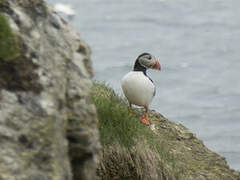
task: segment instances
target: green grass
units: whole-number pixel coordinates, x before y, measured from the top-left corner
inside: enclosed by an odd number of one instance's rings
[[[139,121],[137,116],[130,114],[128,108],[128,103],[119,96],[109,87],[102,83],[95,82],[92,89],[92,102],[96,105],[98,116],[99,121],[99,125],[100,141],[103,146],[107,146],[118,143],[130,149],[139,140],[146,143],[151,149],[158,153],[162,160],[176,170],[174,174],[175,174],[176,179],[179,179],[180,174],[178,169],[175,169],[176,162],[174,157],[169,154],[165,141],[160,139],[158,135],[154,134],[150,128]]]
[[[145,125],[141,124],[137,118],[128,112],[128,108],[125,102],[110,88],[103,84],[99,83],[95,83],[93,87],[92,94],[92,100],[96,106],[99,120],[99,124],[100,140],[102,145],[110,145],[116,143],[118,143],[127,147],[134,145],[134,141],[142,136],[142,132]]]
[[[94,104],[96,105],[99,122],[100,142],[101,140],[102,145],[110,145],[116,143],[118,143],[127,147],[130,147],[135,144],[135,141],[140,139],[146,141],[151,148],[156,148],[158,152],[162,151],[162,150],[160,145],[156,146],[157,142],[159,142],[158,136],[152,132],[152,130],[147,126],[139,121],[137,116],[130,113],[129,114],[128,103],[119,96],[109,87],[102,83],[95,82],[92,89],[92,99]]]
[[[16,36],[13,33],[9,25],[5,16],[1,13],[0,14],[0,59],[6,61],[12,60],[19,56],[19,47]]]

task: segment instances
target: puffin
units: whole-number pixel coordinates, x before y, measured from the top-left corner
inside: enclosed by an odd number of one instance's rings
[[[151,78],[147,75],[147,71],[148,69],[161,70],[161,66],[158,60],[154,56],[149,53],[143,53],[139,55],[135,61],[134,66],[132,71],[127,73],[122,79],[121,84],[123,92],[127,99],[129,104],[129,110],[131,114],[133,112],[132,108],[132,104],[139,106],[143,106],[145,109],[145,114],[138,119],[149,127],[150,123],[148,119],[148,109],[151,102],[156,93],[156,88]]]

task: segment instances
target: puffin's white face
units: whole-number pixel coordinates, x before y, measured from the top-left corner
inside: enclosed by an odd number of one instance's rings
[[[140,55],[138,58],[139,63],[144,67],[148,69],[149,68],[159,70],[161,70],[161,67],[159,62],[155,57],[150,54],[146,53],[147,54]]]

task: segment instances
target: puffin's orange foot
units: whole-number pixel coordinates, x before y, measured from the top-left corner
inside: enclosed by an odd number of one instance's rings
[[[143,117],[139,117],[139,119],[140,121],[148,126],[150,125],[150,123],[148,119],[144,116]]]

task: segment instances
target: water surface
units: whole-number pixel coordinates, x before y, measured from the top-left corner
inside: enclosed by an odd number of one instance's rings
[[[157,88],[157,94],[150,107],[160,112],[172,121],[179,122],[197,134],[207,147],[225,157],[232,168],[240,170],[240,58],[240,10],[240,1],[232,0],[143,0],[123,0],[119,1],[107,0],[49,0],[52,4],[62,2],[72,4],[77,13],[71,23],[80,32],[81,36],[91,47],[93,52],[92,56],[96,79],[105,81],[121,94],[120,82],[123,75],[132,69],[135,58],[142,52],[150,52],[159,58],[163,70],[161,72],[149,71],[149,75],[154,81]]]

